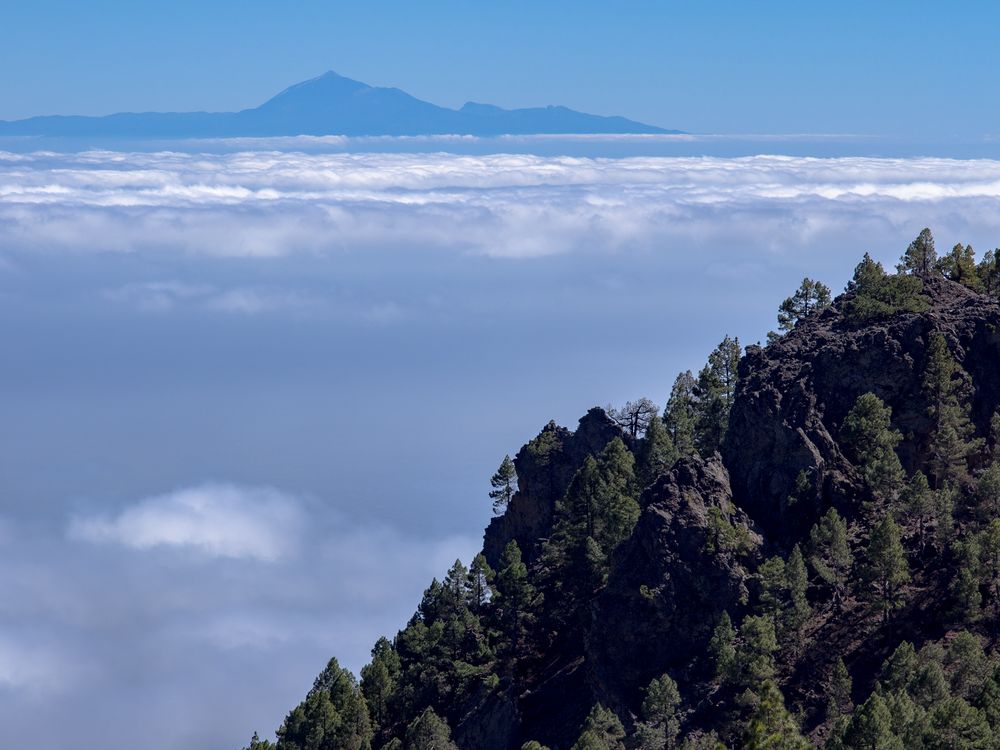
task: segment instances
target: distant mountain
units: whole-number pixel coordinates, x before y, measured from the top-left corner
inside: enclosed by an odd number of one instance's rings
[[[592,115],[557,106],[508,110],[488,104],[468,103],[457,111],[420,100],[396,88],[374,87],[330,72],[290,87],[258,107],[237,112],[141,113],[121,113],[98,117],[76,116],[43,116],[14,121],[0,121],[0,135],[165,138],[250,137],[310,135],[425,135],[456,134],[486,136],[508,134],[623,134],[680,133],[622,118]]]

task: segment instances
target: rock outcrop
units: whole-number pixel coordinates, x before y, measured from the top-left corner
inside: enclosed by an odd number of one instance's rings
[[[872,694],[882,661],[905,639],[930,656],[962,627],[989,653],[1000,651],[1000,572],[987,581],[975,554],[967,564],[954,540],[976,540],[996,514],[996,504],[985,510],[975,492],[982,466],[997,448],[995,436],[956,473],[955,503],[933,519],[933,535],[890,492],[873,500],[841,439],[844,420],[859,396],[872,391],[892,409],[892,424],[903,435],[897,451],[906,471],[931,471],[929,449],[934,431],[923,382],[932,336],[940,333],[957,364],[978,438],[986,437],[1000,405],[1000,302],[934,274],[922,278],[926,309],[862,323],[844,314],[852,295],[846,294],[766,347],[749,347],[739,366],[739,381],[721,454],[684,457],[641,494],[639,521],[607,557],[590,531],[562,550],[563,526],[541,558],[542,544],[552,536],[556,508],[586,457],[599,454],[615,438],[637,447],[601,409],[590,409],[574,432],[550,422],[514,459],[520,487],[503,515],[492,519],[484,535],[484,554],[494,567],[508,542],[516,540],[528,565],[521,578],[531,586],[496,591],[481,620],[466,611],[464,620],[411,623],[411,639],[425,648],[402,671],[412,693],[436,696],[462,750],[517,750],[525,740],[536,740],[555,750],[572,748],[588,712],[598,702],[615,712],[628,730],[634,729],[649,681],[667,674],[678,684],[681,703],[675,718],[690,739],[715,730],[730,747],[738,747],[754,695],[736,672],[760,682],[773,677],[812,740],[824,739],[839,725],[826,713],[835,659],[844,661],[858,705]],[[890,509],[897,511],[902,532],[894,532],[905,576],[876,588],[867,574],[873,530]],[[803,544],[793,558],[788,555],[830,506],[844,518],[838,578],[823,574],[821,553]],[[728,613],[734,626],[729,660],[723,668],[707,646],[723,613]],[[470,621],[477,624],[462,635],[473,637],[472,660],[451,662],[438,649]],[[468,675],[478,691],[457,706],[446,699],[456,676]],[[482,640],[496,648],[489,680],[475,674]],[[595,478],[593,497],[634,496],[628,482],[601,487]],[[412,711],[382,733],[396,732],[414,717]],[[460,638],[449,645],[464,654],[470,643]]]
[[[643,493],[641,517],[631,535],[613,554],[607,584],[591,603],[582,652],[553,653],[518,699],[521,735],[561,749],[569,746],[589,706],[601,701],[626,721],[636,716],[650,680],[667,672],[677,681],[698,726],[711,726],[718,698],[706,646],[723,611],[738,625],[753,605],[756,569],[766,555],[785,554],[804,540],[815,522],[831,505],[854,524],[868,495],[840,439],[843,422],[859,395],[872,391],[892,408],[893,424],[904,436],[897,450],[907,472],[927,467],[931,423],[922,382],[931,334],[942,333],[968,384],[972,418],[979,436],[988,434],[991,416],[1000,408],[1000,303],[937,275],[922,278],[928,309],[861,324],[844,315],[849,293],[766,347],[750,346],[740,364],[739,383],[721,456],[684,458]],[[492,563],[510,539],[516,539],[529,560],[536,560],[540,544],[551,533],[554,509],[586,455],[599,453],[621,430],[599,409],[592,409],[574,433],[550,423],[516,458],[520,489],[506,514],[491,521],[484,547]],[[913,604],[896,624],[894,638],[872,639],[876,624],[864,604],[854,603],[853,609],[824,614],[808,627],[811,637],[838,644],[863,690],[870,691],[877,667],[902,637],[918,643],[944,634],[940,612]],[[807,715],[807,728],[821,726],[821,691],[814,682],[828,667],[827,653],[807,646],[783,678],[783,689]],[[914,570],[913,601],[940,602],[949,594],[931,566]]]
[[[515,698],[506,692],[488,696],[478,704],[473,709],[457,726],[454,735],[457,744],[463,748],[477,748],[477,750],[513,750],[520,747],[520,728],[522,720],[517,707]]]
[[[722,454],[730,473],[735,501],[755,519],[770,540],[786,549],[803,538],[820,514],[832,505],[850,518],[863,495],[857,474],[838,444],[844,418],[860,394],[873,392],[893,409],[893,423],[905,437],[897,450],[908,472],[926,461],[925,436],[931,431],[921,381],[929,338],[934,331],[943,334],[953,355],[973,381],[972,416],[981,435],[987,431],[990,417],[1000,404],[1000,304],[936,274],[923,279],[928,311],[898,315],[881,322],[857,326],[843,316],[846,294],[833,307],[813,316],[767,347],[749,347],[740,365],[739,385]],[[806,491],[795,487],[801,474],[807,481]]]
[[[556,503],[563,497],[573,477],[588,455],[598,455],[615,436],[629,441],[617,424],[610,419],[603,409],[594,407],[582,417],[575,432],[550,422],[536,437],[521,448],[514,459],[518,480],[518,489],[505,513],[492,519],[484,533],[484,554],[491,565],[496,566],[505,546],[512,540],[517,541],[526,562],[534,561],[539,551],[539,542],[551,533]]]
[[[760,555],[762,540],[746,513],[733,504],[728,473],[717,455],[705,460],[695,457],[684,459],[646,490],[641,503],[646,507],[631,537],[615,553],[607,586],[593,607],[593,618],[587,641],[588,660],[596,694],[610,706],[635,706],[641,703],[640,689],[667,671],[684,684],[699,676],[695,658],[704,653],[713,628],[724,610],[737,615],[747,602],[750,571]]]

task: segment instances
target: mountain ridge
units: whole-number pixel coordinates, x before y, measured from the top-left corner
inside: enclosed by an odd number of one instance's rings
[[[164,138],[273,137],[307,135],[384,136],[468,135],[472,136],[582,134],[672,134],[683,132],[656,127],[622,117],[587,114],[559,105],[508,110],[491,104],[468,102],[458,109],[450,109],[417,98],[395,87],[376,87],[328,71],[319,76],[289,86],[260,105],[234,112],[120,112],[102,116],[46,115],[11,121],[0,121],[0,135],[19,136],[159,137]]]
[[[797,750],[910,750],[993,750],[1000,745],[1000,373],[1000,261],[993,250],[976,266],[971,249],[960,246],[937,261],[928,229],[909,247],[896,275],[865,256],[844,293],[831,301],[829,289],[808,279],[779,309],[795,313],[763,347],[725,338],[699,373],[678,375],[663,417],[647,398],[613,409],[592,408],[573,431],[550,422],[491,478],[498,514],[486,528],[482,553],[431,582],[410,621],[393,639],[379,638],[359,682],[332,659],[304,701],[289,713],[273,744],[255,737],[248,750]]]

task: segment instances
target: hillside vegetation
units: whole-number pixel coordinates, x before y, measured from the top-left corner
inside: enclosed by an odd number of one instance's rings
[[[277,750],[542,750],[585,750],[821,747],[840,750],[1000,748],[1000,321],[1000,254],[991,251],[977,264],[971,247],[959,245],[939,258],[927,229],[906,250],[894,274],[865,255],[844,293],[833,300],[825,285],[809,279],[779,307],[779,329],[762,348],[725,337],[700,372],[677,375],[662,414],[649,399],[587,412],[573,431],[550,423],[499,468],[491,483],[495,515],[485,532],[483,552],[430,584],[410,621],[392,638],[379,638],[358,680],[332,659],[277,731]],[[251,750],[273,747],[254,736]]]

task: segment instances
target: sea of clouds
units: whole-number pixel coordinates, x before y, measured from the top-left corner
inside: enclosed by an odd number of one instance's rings
[[[946,221],[949,229],[984,228],[993,232],[1000,224],[995,207],[1000,194],[1000,161],[932,158],[682,157],[601,158],[455,154],[242,152],[220,154],[171,152],[137,153],[96,151],[73,154],[0,152],[0,248],[4,250],[63,252],[152,252],[233,257],[269,257],[393,246],[436,247],[503,257],[526,257],[671,243],[720,241],[737,232],[775,246],[808,242],[812,236],[836,226],[887,224],[907,231],[915,224]]]
[[[931,225],[943,250],[960,241],[983,251],[1000,244],[1000,161],[939,158],[640,156],[368,152],[281,150],[197,148],[180,150],[0,151],[0,475],[5,477],[0,519],[0,722],[12,742],[55,748],[81,735],[107,748],[239,747],[254,729],[270,733],[332,654],[357,670],[375,638],[405,624],[424,586],[460,556],[468,562],[490,513],[486,482],[495,465],[552,417],[570,426],[590,406],[647,394],[662,404],[677,370],[697,366],[725,332],[758,341],[773,324],[776,304],[808,274],[841,289],[864,250],[891,265],[918,230]],[[47,721],[57,703],[62,721]]]

